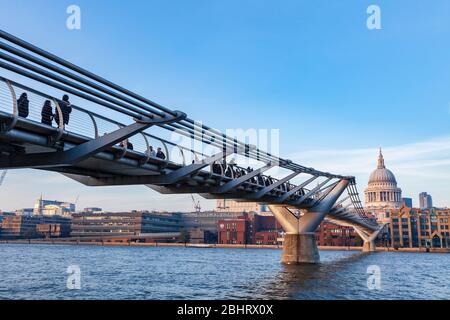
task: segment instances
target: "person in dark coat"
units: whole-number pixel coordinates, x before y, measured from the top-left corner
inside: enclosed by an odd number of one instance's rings
[[[50,100],[46,100],[42,108],[41,115],[41,123],[52,126],[53,116],[53,111]]]
[[[158,148],[157,151],[156,157],[160,159],[164,159],[162,160],[166,159],[166,157],[164,153],[162,152],[161,148]]]
[[[69,96],[65,94],[62,99],[63,100],[58,101],[59,107],[60,107],[63,118],[63,123],[64,125],[68,125],[69,124],[70,114],[72,112],[72,108],[70,103],[69,100]],[[59,114],[57,111],[55,115],[55,120],[59,127]]]
[[[127,141],[127,149],[132,150],[134,149],[134,147],[132,143],[128,140]]]
[[[22,93],[18,100],[17,99],[18,114],[19,116],[24,118],[28,117],[29,113],[29,101],[27,97],[27,93]]]
[[[62,111],[63,117],[63,121],[65,125],[68,125],[69,123],[70,114],[72,111],[72,109],[71,104],[70,104],[68,95],[64,94],[66,95],[63,96],[61,109]]]
[[[58,101],[59,107],[60,107],[63,118],[63,122],[64,126],[69,124],[70,113],[72,112],[72,108],[69,99],[68,95],[64,94],[63,99]],[[57,109],[54,118],[59,128],[59,123],[60,119],[59,118],[59,113]]]

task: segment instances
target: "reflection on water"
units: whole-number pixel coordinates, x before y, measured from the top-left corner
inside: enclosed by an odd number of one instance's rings
[[[371,254],[342,251],[322,251],[320,265],[283,266],[280,262],[281,250],[243,249],[150,248],[119,247],[0,245],[0,299],[209,299],[450,299],[450,282],[447,269],[450,262],[450,254],[390,253],[383,252]],[[66,270],[69,265],[78,265],[81,270],[81,290],[68,290],[66,286],[67,277]],[[381,273],[381,290],[369,290],[367,286],[367,268],[372,265],[380,266]]]
[[[340,298],[340,295],[345,292],[345,282],[343,287],[341,283],[336,282],[337,276],[340,272],[345,273],[345,268],[350,267],[365,258],[367,254],[356,252],[335,252],[330,254],[321,252],[322,260],[320,264],[290,265],[283,265],[281,270],[269,286],[268,297],[273,296],[294,299],[323,299]],[[347,280],[352,280],[348,276]]]

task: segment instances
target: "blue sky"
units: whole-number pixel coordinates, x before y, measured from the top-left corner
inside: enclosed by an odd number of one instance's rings
[[[427,191],[433,195],[436,205],[450,206],[450,137],[449,129],[450,117],[450,61],[448,57],[450,46],[450,3],[446,1],[274,1],[81,1],[1,1],[0,20],[1,28],[171,108],[186,111],[190,117],[222,130],[229,128],[255,128],[280,129],[280,152],[282,156],[319,169],[356,175],[362,192],[370,172],[375,166],[378,146],[385,149],[386,164],[396,175],[404,194],[417,198],[418,192]],[[80,194],[80,206],[98,205],[110,210],[143,209],[187,210],[193,207],[189,198],[177,196],[161,196],[144,187],[130,187],[89,189],[51,173],[22,170],[10,172],[0,190],[0,209],[11,209],[31,206],[34,199],[42,193],[51,198],[70,200]],[[74,3],[82,9],[81,30],[67,30],[66,25],[66,7]],[[381,7],[382,30],[370,30],[366,27],[367,7],[373,3]],[[203,199],[204,207],[212,206]]]

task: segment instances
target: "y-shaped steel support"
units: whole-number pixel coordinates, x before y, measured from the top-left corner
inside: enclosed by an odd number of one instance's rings
[[[286,206],[280,205],[269,205],[269,208],[286,233],[284,238],[283,247],[282,262],[286,264],[311,263],[318,263],[320,259],[315,237],[315,231],[330,210],[347,187],[349,182],[346,180],[341,180],[324,198],[313,207],[309,209],[303,216],[299,217],[295,216]]]
[[[368,231],[355,226],[354,227],[355,230],[362,239],[363,241],[363,246],[362,251],[365,252],[375,252],[376,250],[375,244],[375,240],[379,234],[384,228],[385,225],[384,225],[377,230],[370,233],[368,233]]]

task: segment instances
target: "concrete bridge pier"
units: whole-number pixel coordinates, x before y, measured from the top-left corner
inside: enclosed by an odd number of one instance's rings
[[[287,264],[313,264],[321,262],[315,236],[315,231],[326,215],[334,205],[340,196],[348,186],[348,180],[341,180],[318,204],[311,208],[302,216],[298,217],[284,205],[269,205],[269,208],[286,233],[283,244],[282,263]]]
[[[305,233],[303,234],[286,234],[284,238],[283,247],[282,257],[281,261],[285,264],[294,264],[317,263],[320,261],[320,257],[315,237],[315,233]]]

